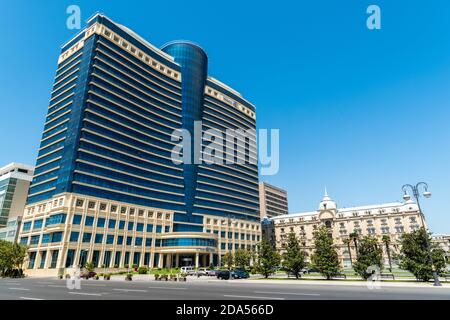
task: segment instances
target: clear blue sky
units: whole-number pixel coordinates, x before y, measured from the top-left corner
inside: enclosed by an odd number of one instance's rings
[[[3,1],[0,11],[1,49],[0,89],[1,139],[0,165],[14,161],[34,164],[56,66],[60,46],[77,32],[66,29],[66,6],[78,3],[84,21],[97,11],[103,12],[117,22],[126,25],[157,46],[174,39],[190,39],[202,45],[210,57],[209,73],[238,90],[257,106],[258,126],[262,128],[279,128],[281,139],[281,166],[278,175],[262,179],[289,190],[290,212],[316,209],[326,185],[330,195],[342,206],[373,204],[401,200],[401,185],[426,180],[434,196],[422,203],[433,233],[450,233],[450,107],[450,1],[323,0],[311,1],[126,1]],[[380,5],[382,12],[382,30],[370,32],[366,27],[366,7],[371,4]]]

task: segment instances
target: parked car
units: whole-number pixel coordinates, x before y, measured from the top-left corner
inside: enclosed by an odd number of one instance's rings
[[[195,274],[195,268],[192,266],[185,266],[181,267],[181,270],[180,270],[182,274],[193,275]]]
[[[249,273],[244,270],[236,269],[231,272],[231,275],[233,279],[244,279],[249,278]]]
[[[305,268],[300,271],[304,274],[314,273],[318,273],[320,271],[314,268]]]
[[[205,268],[199,268],[197,271],[197,275],[200,276],[204,276],[208,275],[208,270]]]
[[[229,280],[230,278],[231,272],[228,270],[222,270],[217,273],[217,278],[223,280]]]
[[[209,276],[217,276],[217,273],[220,271],[216,270],[212,270],[208,269],[207,271],[206,269],[206,275]]]

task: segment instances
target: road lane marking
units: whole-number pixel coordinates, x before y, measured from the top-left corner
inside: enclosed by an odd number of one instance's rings
[[[67,288],[67,286],[61,285],[48,285],[48,287],[64,288]]]
[[[277,292],[259,291],[254,291],[254,293],[261,294],[273,294],[288,295],[292,295],[309,296],[320,296],[320,294],[316,293],[303,293],[285,292]]]
[[[224,297],[233,297],[237,298],[254,299],[272,300],[285,300],[284,298],[274,297],[269,297],[257,296],[253,296],[235,295],[224,295]]]
[[[69,294],[83,295],[92,296],[101,296],[101,294],[97,293],[91,293],[75,292],[69,292]]]
[[[29,300],[45,300],[40,298],[27,297],[19,297],[20,299]]]
[[[22,288],[12,287],[14,288],[9,288],[7,289],[14,290],[28,291],[31,289],[26,288]]]
[[[98,284],[84,284],[83,282],[83,286],[87,286],[98,287],[106,287],[106,285]]]
[[[161,289],[176,290],[187,290],[187,288],[170,287],[158,287],[152,286],[148,288],[153,289]]]
[[[39,284],[54,284],[54,282],[36,282]]]
[[[135,289],[121,289],[113,288],[114,291],[132,292],[147,292],[147,290]]]

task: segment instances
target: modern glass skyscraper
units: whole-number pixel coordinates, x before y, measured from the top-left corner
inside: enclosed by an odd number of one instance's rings
[[[208,75],[208,59],[206,53],[196,44],[186,41],[171,42],[159,49],[125,27],[98,13],[89,20],[86,28],[62,47],[33,179],[29,193],[20,242],[30,245],[28,271],[47,272],[91,261],[98,266],[122,267],[126,265],[167,266],[220,264],[220,258],[226,251],[253,247],[260,239],[257,154],[248,146],[255,143],[256,112],[254,106],[234,90]],[[245,135],[238,134],[233,140],[233,146],[244,145],[245,149],[223,150],[235,160],[234,164],[208,164],[195,162],[205,151],[209,141],[205,136],[198,138],[198,126],[203,131],[214,129],[221,132],[228,130],[247,130]],[[180,164],[173,160],[172,152],[179,143],[172,133],[181,128],[190,133],[192,147],[200,142],[200,151],[191,153],[191,162]]]

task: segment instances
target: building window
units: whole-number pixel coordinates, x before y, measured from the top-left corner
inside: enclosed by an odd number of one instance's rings
[[[116,225],[116,220],[114,219],[110,219],[108,223],[108,227],[111,229],[115,229]]]
[[[51,261],[50,268],[56,268],[58,256],[59,254],[59,250],[55,250],[51,251]]]
[[[97,228],[104,228],[105,224],[105,218],[98,218],[97,223]]]
[[[30,252],[29,255],[29,262],[28,267],[29,269],[33,269],[34,268],[36,256],[36,252]]]
[[[83,240],[82,238],[83,243],[88,243],[92,240],[91,239],[92,234],[90,233],[84,233],[83,236]]]
[[[30,241],[30,245],[36,245],[38,244],[40,239],[40,235],[33,235],[35,236],[31,236]]]
[[[95,237],[95,243],[97,244],[101,244],[103,240],[103,234],[96,234]]]
[[[74,263],[75,250],[73,249],[69,249],[67,252],[66,265],[65,263],[66,268],[71,267]]]
[[[134,222],[129,221],[128,224],[128,231],[132,231],[134,228]]]
[[[40,220],[36,220],[34,221],[33,230],[40,229],[42,228],[43,223],[43,219],[38,219]]]
[[[402,226],[398,226],[394,229],[396,229],[396,233],[404,233],[404,227]]]
[[[65,223],[66,218],[66,214],[55,214],[57,215],[53,215],[46,219],[46,221],[45,225],[48,226],[57,224],[61,224]]]
[[[113,244],[114,242],[114,235],[107,235],[106,242],[106,244]]]
[[[49,234],[44,234],[42,235],[42,239],[41,243],[44,244],[48,244],[50,242],[51,234],[47,233]]]
[[[90,216],[86,216],[85,221],[85,226],[93,226],[94,221],[94,217]]]
[[[136,237],[135,240],[135,245],[138,246],[142,246],[142,244],[143,238],[141,237]]]
[[[73,217],[72,222],[73,225],[79,225],[81,224],[82,216],[82,215],[75,214]]]
[[[123,236],[118,236],[117,239],[117,244],[119,245],[123,245]]]
[[[31,228],[31,223],[33,222],[29,221],[27,223],[26,221],[23,225],[23,229],[24,233],[25,231],[29,231]]]
[[[136,231],[141,232],[143,231],[144,225],[143,223],[137,223],[136,227]]]
[[[70,235],[70,242],[77,242],[79,238],[79,232],[73,231],[72,231]]]

